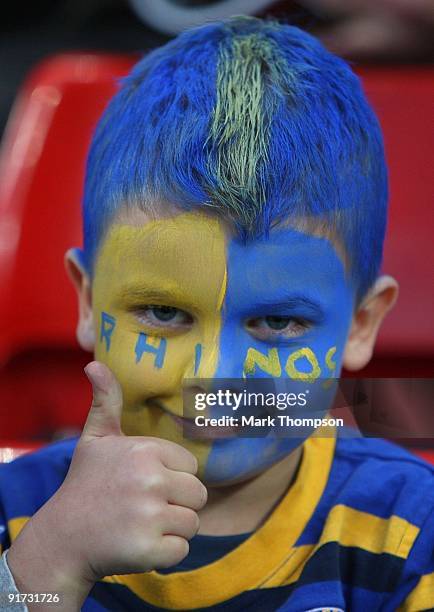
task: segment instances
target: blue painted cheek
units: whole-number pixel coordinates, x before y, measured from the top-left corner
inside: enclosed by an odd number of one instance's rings
[[[331,244],[326,240],[288,229],[276,232],[269,239],[245,245],[235,240],[231,242],[228,252],[228,283],[224,306],[223,321],[220,339],[220,353],[215,379],[242,378],[249,349],[256,351],[266,357],[271,349],[276,349],[280,365],[282,382],[289,379],[289,373],[295,368],[297,372],[309,374],[315,371],[320,379],[339,376],[343,352],[353,307],[353,291],[346,281],[344,269]],[[241,478],[266,469],[296,448],[303,440],[299,438],[289,438],[279,439],[268,437],[219,440],[213,443],[209,455],[205,474],[208,481],[217,483]],[[291,295],[302,297],[320,306],[322,317],[301,337],[279,341],[274,345],[254,338],[244,328],[245,319],[250,317],[257,304],[270,303],[284,304]],[[332,391],[329,398],[321,391],[321,411],[327,410],[333,398]],[[250,375],[257,378],[271,376],[258,365]],[[295,354],[301,349],[308,349],[307,356]],[[290,312],[280,313],[290,316]],[[316,370],[316,361],[320,371]]]
[[[260,438],[236,438],[224,440],[217,440],[212,444],[205,471],[205,480],[209,485],[227,483],[243,479],[261,473],[286,456],[298,447],[302,441],[292,438],[276,439]]]

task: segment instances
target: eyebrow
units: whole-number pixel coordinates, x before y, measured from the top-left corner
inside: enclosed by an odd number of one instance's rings
[[[166,304],[167,302],[172,303],[176,302],[180,306],[187,306],[191,308],[192,304],[192,300],[188,298],[180,287],[175,284],[169,288],[155,288],[148,285],[141,286],[136,284],[132,285],[125,285],[121,287],[117,293],[118,300],[128,300],[132,302],[136,302],[146,303],[147,301],[162,305]]]
[[[309,316],[319,323],[325,318],[325,312],[320,303],[315,301],[304,295],[292,293],[286,296],[281,295],[275,299],[271,297],[255,301],[248,309],[248,316],[263,316],[265,310],[270,314],[275,313],[283,314],[288,313],[303,316]],[[191,296],[188,296],[178,285],[174,284],[169,288],[155,288],[148,285],[141,285],[134,284],[130,285],[125,285],[120,288],[118,294],[118,299],[123,300],[127,300],[136,306],[138,303],[145,304],[148,302],[159,305],[174,304],[178,307],[192,310],[194,306]]]
[[[278,299],[269,298],[264,300],[256,301],[249,311],[257,314],[261,313],[263,314],[265,310],[270,310],[282,313],[283,312],[294,312],[313,317],[319,322],[325,318],[325,313],[322,305],[318,302],[312,300],[304,295],[291,294],[282,298],[280,295]]]

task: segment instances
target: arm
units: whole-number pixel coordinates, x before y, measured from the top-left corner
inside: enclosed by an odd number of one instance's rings
[[[29,521],[8,551],[8,563],[11,577],[15,580],[16,589],[21,593],[54,593],[59,594],[62,604],[62,609],[66,612],[80,610],[83,603],[93,585],[92,581],[87,580],[80,575],[80,570],[70,562],[70,558],[65,552],[67,548],[57,533],[56,524],[56,518],[52,516],[52,506],[48,503]],[[52,611],[54,605],[34,604],[28,603],[28,611],[36,610],[40,612],[47,610]],[[62,550],[56,550],[56,541],[58,546],[62,546]]]
[[[420,507],[427,511],[425,519],[421,525],[419,534],[409,555],[406,565],[404,583],[405,595],[397,601],[396,609],[400,612],[419,612],[434,609],[434,493],[434,471],[432,478],[420,481],[419,488],[421,497]]]
[[[123,435],[120,425],[122,398],[120,387],[112,373],[104,365],[93,363],[88,370],[94,392],[93,403],[81,437],[77,445],[66,477],[61,486],[27,523],[9,549],[8,563],[18,589],[21,593],[36,592],[60,593],[63,611],[78,611],[95,582],[108,575],[138,573],[176,565],[189,551],[188,540],[196,534],[199,527],[198,512],[206,502],[206,489],[196,477],[197,461],[186,449],[166,440]],[[28,603],[29,610],[52,610],[52,606]]]

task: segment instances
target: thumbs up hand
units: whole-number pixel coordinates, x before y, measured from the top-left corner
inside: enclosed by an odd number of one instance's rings
[[[197,460],[190,452],[175,443],[154,437],[125,436],[121,429],[122,394],[119,384],[111,371],[100,362],[91,362],[85,370],[93,388],[93,401],[81,436],[77,444],[68,473],[62,485],[54,495],[31,519],[12,546],[8,554],[9,565],[20,590],[47,590],[47,579],[52,591],[60,584],[64,593],[68,584],[74,585],[75,593],[82,592],[81,601],[96,580],[108,575],[141,572],[175,565],[188,554],[189,546],[188,541],[198,532],[199,520],[197,513],[206,503],[207,491],[203,484],[196,478]]]
[[[93,396],[92,403],[82,434],[81,440],[94,437],[103,437],[106,435],[123,435],[121,430],[122,398],[122,392],[119,384],[115,377],[108,367],[99,362],[92,362],[86,366],[85,371],[92,385]]]

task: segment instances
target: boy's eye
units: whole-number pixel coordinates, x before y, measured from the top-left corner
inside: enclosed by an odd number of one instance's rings
[[[149,309],[156,318],[160,321],[167,322],[176,319],[177,313],[178,315],[178,310],[175,308],[167,306],[156,306]]]
[[[290,319],[289,317],[279,316],[268,316],[264,318],[266,323],[271,329],[276,330],[281,330],[286,328],[288,324]]]
[[[141,321],[147,325],[155,327],[166,327],[174,328],[185,327],[191,324],[192,318],[189,314],[184,311],[174,307],[163,305],[148,305],[136,310],[136,314]]]
[[[264,340],[270,340],[282,338],[291,338],[301,336],[308,329],[310,325],[307,321],[289,316],[273,315],[262,317],[258,317],[247,321],[247,330],[259,339]]]

